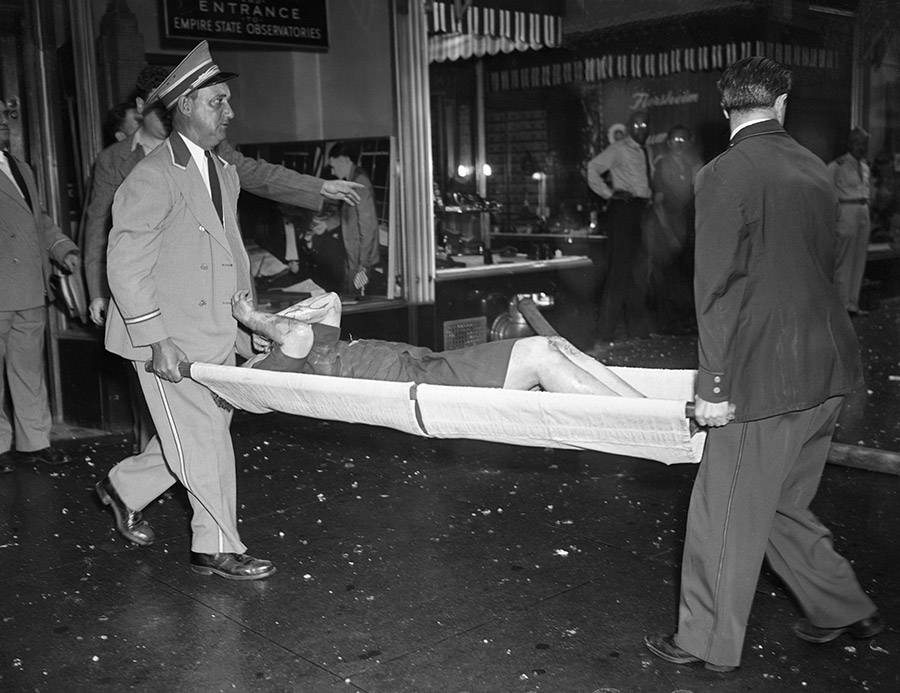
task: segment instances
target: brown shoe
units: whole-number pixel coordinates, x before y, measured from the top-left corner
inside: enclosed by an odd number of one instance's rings
[[[644,644],[651,653],[668,662],[680,665],[703,663],[707,670],[720,673],[726,673],[734,671],[738,667],[727,665],[716,665],[697,657],[677,646],[674,641],[674,635],[666,635],[659,634],[644,636]]]
[[[806,641],[819,644],[832,641],[847,632],[853,638],[863,640],[873,638],[884,630],[884,623],[877,611],[871,616],[843,627],[831,628],[822,628],[814,625],[805,618],[794,624],[793,629],[796,636]]]
[[[116,528],[125,538],[134,543],[143,546],[151,545],[155,539],[154,531],[148,522],[142,519],[141,513],[129,509],[124,503],[112,485],[108,476],[96,484],[95,489],[101,502],[112,509],[115,519]]]
[[[277,571],[272,561],[254,558],[245,554],[227,553],[220,553],[210,554],[191,552],[191,570],[197,574],[206,575],[214,574],[229,580],[257,580],[267,578]]]

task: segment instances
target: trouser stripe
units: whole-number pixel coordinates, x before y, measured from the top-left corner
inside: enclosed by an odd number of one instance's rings
[[[715,633],[720,615],[719,605],[721,580],[726,569],[726,554],[728,545],[730,522],[732,514],[737,483],[741,470],[747,434],[747,426],[743,424],[730,424],[734,425],[741,425],[742,429],[737,454],[737,459],[729,492],[727,508],[723,528],[720,553],[713,595],[713,612],[714,620],[712,629]],[[711,638],[708,647],[712,646]]]
[[[178,455],[178,462],[181,473],[182,482],[188,491],[195,497],[203,501],[200,497],[195,494],[190,484],[182,445],[171,409],[163,385],[162,380],[156,375],[156,380],[160,396]],[[221,527],[217,527],[218,547],[218,553],[224,553],[224,537]]]

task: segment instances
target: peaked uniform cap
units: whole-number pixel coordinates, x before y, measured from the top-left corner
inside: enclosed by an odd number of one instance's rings
[[[202,41],[175,67],[156,89],[148,96],[146,101],[148,105],[159,100],[167,110],[172,108],[180,97],[200,88],[227,81],[238,76],[236,73],[224,72],[213,62],[207,41]]]

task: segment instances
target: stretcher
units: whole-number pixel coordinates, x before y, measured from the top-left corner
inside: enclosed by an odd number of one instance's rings
[[[468,438],[516,445],[594,451],[644,458],[668,464],[698,463],[706,436],[690,419],[696,371],[613,367],[614,372],[645,395],[645,399],[472,387],[457,387],[277,372],[196,362],[182,365],[182,374],[202,384],[229,405],[253,413],[281,412],[305,417],[387,427],[418,436],[437,438]],[[555,333],[533,305],[520,300],[519,309],[538,334]],[[586,362],[577,361],[583,368],[601,367],[594,359],[582,354]]]

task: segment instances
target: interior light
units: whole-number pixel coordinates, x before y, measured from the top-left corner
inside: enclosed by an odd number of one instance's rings
[[[471,175],[473,169],[469,166],[462,164],[458,165],[457,174],[459,178],[465,178]]]
[[[482,167],[482,172],[485,177],[488,177],[492,175],[492,168],[489,163],[484,163]]]

